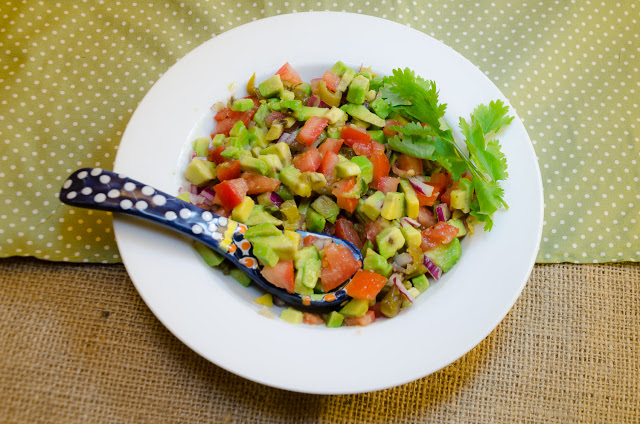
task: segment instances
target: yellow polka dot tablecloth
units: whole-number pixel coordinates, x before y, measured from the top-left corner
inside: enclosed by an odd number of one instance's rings
[[[443,41],[471,61],[495,83],[516,109],[530,136],[540,163],[545,193],[545,216],[543,236],[537,262],[592,262],[636,261],[640,258],[639,107],[640,2],[634,1],[555,0],[533,1],[396,0],[366,1],[162,1],[68,0],[62,1],[0,0],[0,257],[31,256],[54,261],[93,262],[120,262],[109,213],[76,209],[61,204],[56,195],[67,176],[80,167],[112,167],[122,133],[138,102],[168,68],[200,43],[246,22],[279,14],[323,10],[366,13],[405,24]]]

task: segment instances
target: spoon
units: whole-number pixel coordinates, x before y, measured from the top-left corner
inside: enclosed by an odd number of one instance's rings
[[[329,293],[303,296],[275,286],[264,278],[260,272],[262,266],[253,254],[252,244],[243,237],[248,226],[205,210],[145,184],[116,173],[98,168],[82,168],[70,175],[63,185],[59,197],[62,202],[73,206],[128,214],[169,228],[190,237],[220,253],[246,274],[261,288],[297,309],[313,312],[325,312],[337,309],[342,303],[351,299],[343,288]],[[331,241],[348,247],[361,265],[363,257],[360,251],[350,243],[329,235],[304,231],[296,231],[304,238],[308,236]]]

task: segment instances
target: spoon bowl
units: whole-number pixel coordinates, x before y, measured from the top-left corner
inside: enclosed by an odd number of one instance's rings
[[[230,219],[205,210],[145,184],[116,173],[98,168],[82,168],[70,175],[63,185],[59,197],[62,202],[71,206],[122,213],[134,216],[166,227],[188,236],[220,253],[246,274],[261,288],[297,309],[316,313],[334,310],[350,299],[343,287],[328,293],[305,296],[295,293],[290,293],[266,280],[261,273],[262,266],[253,253],[252,245],[244,236],[247,226]],[[362,254],[357,248],[347,241],[329,235],[304,231],[296,231],[304,238],[309,236],[347,246],[358,262],[362,265]]]

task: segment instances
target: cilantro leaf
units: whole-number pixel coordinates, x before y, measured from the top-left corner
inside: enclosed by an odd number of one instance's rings
[[[485,231],[490,231],[493,223],[491,217],[491,215],[501,207],[506,205],[503,200],[504,190],[499,186],[497,182],[493,181],[486,182],[473,177],[472,181],[476,196],[474,200],[471,204],[471,215],[473,216],[479,221],[485,222]]]
[[[485,173],[494,181],[504,180],[508,175],[506,171],[507,165],[505,156],[500,150],[499,143],[495,140],[490,142],[488,147],[484,136],[484,132],[479,122],[474,119],[470,125],[465,119],[461,118],[459,126],[465,138],[465,142],[469,152],[470,158],[479,169],[481,171]]]
[[[503,100],[497,100],[495,101],[491,101],[488,106],[483,104],[479,105],[474,111],[472,116],[480,125],[485,135],[492,133],[498,133],[502,128],[510,123],[514,118],[506,115],[510,108],[501,101]]]
[[[410,156],[422,159],[433,159],[433,154],[435,150],[434,144],[425,139],[421,139],[410,136],[404,136],[401,140],[397,135],[388,139],[387,142],[392,149],[398,152],[406,154]]]
[[[452,141],[445,137],[435,137],[434,140],[435,152],[434,159],[442,166],[450,172],[454,181],[458,181],[467,170],[469,164],[468,160],[461,154]],[[448,129],[447,134],[449,135],[452,133]]]
[[[396,110],[420,122],[427,123],[431,128],[440,129],[439,119],[444,116],[446,108],[446,104],[438,104],[438,94],[434,81],[427,81],[418,76],[409,68],[405,68],[404,71],[400,69],[393,70],[393,75],[384,78],[384,85],[382,91],[382,97]]]

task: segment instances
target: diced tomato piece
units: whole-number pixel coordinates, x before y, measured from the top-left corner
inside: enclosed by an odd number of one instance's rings
[[[372,149],[372,144],[374,143],[369,142],[355,141],[351,146],[354,151],[357,155],[363,155],[368,157],[371,155]]]
[[[231,215],[232,210],[230,209],[228,209],[222,206],[221,206],[214,212],[217,214],[224,217],[230,217]]]
[[[294,70],[288,62],[287,62],[275,73],[279,75],[282,81],[286,81],[290,83],[295,86],[303,82],[298,72]]]
[[[391,126],[401,125],[399,124],[401,123],[395,120],[386,120],[386,123],[384,128],[383,129],[383,134],[387,137],[392,137],[397,134],[397,131],[390,129]]]
[[[237,179],[227,180],[222,182],[213,187],[223,206],[228,209],[232,209],[236,206],[240,204],[246,195],[248,188],[246,182],[241,178],[235,178]]]
[[[303,240],[303,247],[307,247],[312,246],[317,237],[310,235],[308,236],[306,236]]]
[[[292,163],[296,168],[302,172],[315,172],[319,168],[322,161],[322,156],[317,148],[311,148],[306,151],[300,154],[296,155],[293,159]]]
[[[355,187],[356,183],[356,178],[352,177],[338,182],[332,192],[336,197],[337,205],[342,209],[346,210],[351,213],[357,208],[358,204],[358,198],[347,198],[342,195],[351,191]]]
[[[207,159],[212,162],[215,162],[216,164],[220,164],[224,162],[230,160],[221,155],[221,154],[226,148],[225,146],[221,146],[213,147],[213,146],[209,148],[207,155]]]
[[[367,326],[375,322],[376,317],[374,310],[368,310],[363,316],[359,317],[345,317],[343,323],[346,326]]]
[[[306,312],[303,312],[303,321],[301,321],[305,324],[312,325],[320,325],[324,324],[324,321],[320,315]]]
[[[327,151],[332,151],[338,155],[340,148],[343,144],[343,140],[339,139],[328,138],[319,146],[318,150],[322,157],[324,157]]]
[[[247,195],[259,194],[272,191],[276,191],[279,187],[281,183],[280,180],[259,175],[251,173],[243,173],[242,178],[245,182],[247,186]]]
[[[373,220],[365,222],[365,230],[367,239],[372,242],[373,246],[377,248],[376,236],[385,228],[377,220]]]
[[[342,79],[338,76],[329,71],[326,71],[322,78],[323,81],[325,81],[327,88],[334,92],[336,91],[341,80]]]
[[[322,118],[315,116],[313,116],[307,120],[301,130],[296,137],[296,140],[302,144],[309,146],[313,143],[322,132],[328,123],[328,118]]]
[[[357,127],[353,125],[344,125],[341,130],[341,137],[347,145],[352,146],[354,142],[359,141],[365,143],[370,143],[371,139],[370,135],[364,129]]]
[[[451,179],[447,175],[443,173],[435,173],[431,175],[430,180],[427,184],[428,184],[434,187],[434,191],[438,191],[442,193],[446,190],[447,186],[451,183]]]
[[[421,206],[433,206],[439,195],[439,191],[438,191],[434,189],[434,190],[431,196],[427,196],[420,193],[416,191],[416,195],[418,199],[420,207]]]
[[[216,169],[217,173],[217,178],[221,181],[229,180],[239,178],[241,174],[241,165],[239,160],[232,160],[219,164]]]
[[[294,287],[294,266],[293,261],[284,261],[280,260],[275,266],[271,267],[265,266],[261,271],[262,276],[268,281],[277,287],[284,288],[288,293],[293,293]]]
[[[372,153],[377,151],[383,153],[385,152],[385,145],[382,143],[377,142],[372,140],[371,145],[371,151]]]
[[[325,176],[328,181],[332,178],[334,171],[335,166],[339,161],[338,155],[331,150],[328,150],[324,155],[320,168],[320,172],[325,175]]]
[[[372,184],[376,185],[381,177],[386,177],[389,173],[391,168],[387,156],[383,153],[376,150],[376,151],[372,153],[370,159],[373,165],[373,177]]]
[[[413,170],[413,175],[422,175],[423,169],[422,159],[413,157],[405,154],[401,154],[398,158],[396,163],[398,168],[409,173]]]
[[[222,202],[221,204],[219,197],[216,195],[214,195],[214,197],[211,203],[211,205],[213,205],[222,206]]]
[[[319,91],[318,86],[319,82],[323,79],[319,78],[314,78],[316,79],[311,79],[310,82],[312,94],[317,96]]]
[[[236,118],[239,116],[240,112],[236,112],[226,107],[216,113],[215,117],[214,115],[214,120],[219,121],[217,122],[222,121],[226,119],[232,118]]]
[[[225,134],[223,135],[228,136],[230,131],[233,127],[237,121],[237,119],[232,118],[228,118],[221,121],[217,122],[215,130],[213,134],[211,135],[221,134]]]
[[[361,269],[357,272],[349,283],[345,287],[347,294],[355,299],[362,299],[371,300],[375,299],[378,294],[387,281],[387,278],[383,276],[373,272]]]
[[[320,279],[324,291],[327,292],[334,289],[339,286],[351,277],[362,265],[357,261],[348,247],[334,243],[331,243],[323,249],[323,253],[321,275]]]
[[[273,110],[270,114],[265,117],[265,123],[270,126],[274,121],[281,120],[287,118],[289,115],[284,114],[280,112],[274,111]]]
[[[423,251],[429,251],[443,244],[446,244],[452,241],[459,232],[459,228],[442,221],[437,223],[437,224],[422,231],[422,242],[421,247]]]
[[[363,244],[358,234],[355,230],[352,222],[342,217],[337,220],[334,232],[334,236],[338,237],[353,244],[358,250],[362,249]]]
[[[378,302],[369,308],[370,311],[373,311],[376,318],[379,318],[383,316],[381,312],[380,303]]]
[[[228,136],[229,132],[236,122],[242,121],[246,126],[253,117],[259,105],[258,99],[251,97],[247,97],[252,99],[254,103],[254,108],[244,112],[238,112],[225,108],[218,112],[214,117],[215,121],[217,121],[215,130],[212,135],[221,134]]]
[[[420,207],[418,217],[417,219],[421,226],[421,227],[426,228],[434,226],[438,221],[434,215],[432,211],[424,207]]]
[[[377,184],[377,189],[385,194],[389,192],[396,192],[400,182],[400,178],[385,176],[387,177],[380,177]]]

